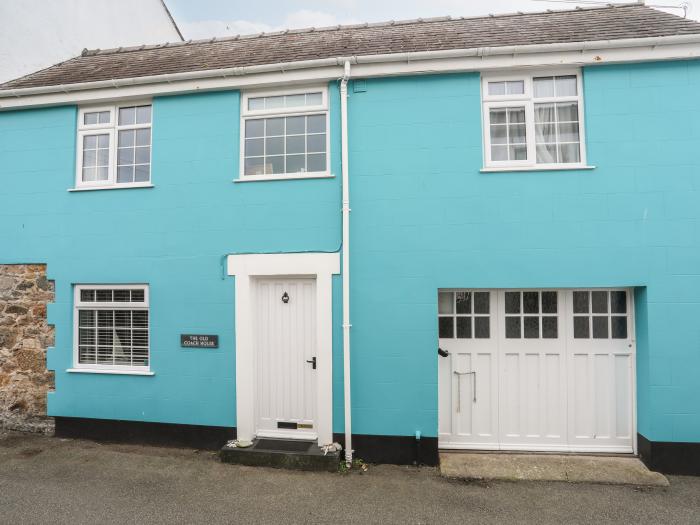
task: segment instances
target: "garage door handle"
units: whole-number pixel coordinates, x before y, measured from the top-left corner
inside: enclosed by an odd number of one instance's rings
[[[462,375],[473,375],[472,390],[473,388],[473,401],[475,404],[477,400],[476,393],[476,371],[466,372],[459,372],[455,371],[453,372],[457,377],[458,394],[457,399],[457,412],[459,413],[461,410],[461,382],[460,380]]]

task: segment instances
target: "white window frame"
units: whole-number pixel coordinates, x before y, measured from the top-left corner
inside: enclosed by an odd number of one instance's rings
[[[67,372],[83,372],[117,374],[144,375],[154,375],[151,371],[151,323],[150,300],[150,287],[146,284],[74,284],[73,332],[73,366]],[[88,364],[79,362],[79,313],[80,309],[99,310],[128,310],[143,309],[148,310],[148,324],[147,328],[148,334],[148,366]],[[105,289],[113,290],[128,289],[138,289],[144,291],[144,302],[111,302],[81,301],[81,291],[86,289],[94,290]]]
[[[80,106],[78,113],[76,150],[76,159],[75,190],[114,189],[148,187],[152,187],[153,167],[152,163],[153,141],[153,121],[154,121],[152,100],[140,100],[125,102],[108,106]],[[117,149],[118,131],[122,129],[142,129],[151,128],[151,141],[149,161],[149,181],[144,182],[116,183],[117,157]],[[110,134],[108,177],[107,181],[82,181],[83,155],[83,136],[88,135],[93,135],[97,133]],[[137,124],[120,126],[118,123],[119,109],[127,107],[140,106],[151,105],[151,124]],[[110,111],[110,124],[96,124],[88,125],[84,124],[84,115],[88,113]]]
[[[330,116],[327,86],[318,86],[313,85],[295,88],[244,92],[241,97],[241,111],[239,157],[239,178],[233,182],[264,181],[294,179],[323,178],[332,177],[330,170],[331,155],[330,148]],[[247,120],[251,119],[316,115],[322,113],[326,115],[326,167],[324,171],[260,175],[245,175],[245,125]],[[248,102],[250,98],[313,93],[321,92],[322,101],[321,105],[292,108],[278,108],[266,110],[248,110]]]
[[[483,151],[484,171],[524,171],[586,169],[591,169],[586,162],[586,155],[583,90],[581,70],[577,68],[557,69],[503,72],[482,75],[481,91],[482,95]],[[580,159],[578,163],[536,163],[535,104],[562,102],[577,102],[578,106],[579,137]],[[504,107],[525,107],[525,115],[527,155],[527,160],[515,160],[495,161],[491,159],[490,120],[490,109]],[[572,76],[575,75],[577,80],[577,95],[565,97],[534,98],[533,78],[540,77],[563,76]],[[515,81],[520,80],[524,81],[524,93],[516,95],[489,95],[488,88],[489,82],[508,81]]]

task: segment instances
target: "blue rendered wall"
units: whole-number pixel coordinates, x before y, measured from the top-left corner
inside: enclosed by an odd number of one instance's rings
[[[651,440],[700,441],[700,273],[700,124],[700,65],[699,61],[592,67],[583,71],[588,162],[595,170],[505,173],[483,173],[479,74],[367,80],[365,92],[351,93],[349,108],[352,224],[352,264],[353,432],[364,434],[437,435],[437,289],[444,287],[580,287],[623,286],[640,287],[635,294],[639,321],[638,411],[640,432]]]
[[[56,346],[48,351],[48,367],[56,372],[56,390],[48,396],[49,415],[225,426],[235,426],[234,279],[224,276],[224,255],[234,252],[337,251],[340,244],[340,177],[332,179],[254,183],[232,183],[239,173],[239,95],[238,91],[157,98],[153,101],[153,189],[68,192],[74,185],[75,163],[76,107],[68,107],[0,113],[0,180],[3,195],[0,210],[0,263],[47,262],[48,277],[56,282],[56,302],[49,305],[49,322],[56,324]],[[149,283],[151,299],[151,377],[66,373],[72,365],[72,283]],[[179,345],[179,333],[220,334],[219,350],[183,349]],[[332,119],[332,172],[339,173],[339,125]],[[338,114],[339,98],[336,83],[330,85],[331,115]],[[334,332],[334,359],[342,360],[339,329]],[[335,301],[338,310],[341,304],[337,277]],[[342,382],[334,388],[342,394]]]

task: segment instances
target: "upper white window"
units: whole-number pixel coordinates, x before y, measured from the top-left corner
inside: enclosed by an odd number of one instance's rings
[[[150,104],[132,104],[128,105],[88,108],[81,108],[79,112],[77,150],[77,161],[76,188],[122,187],[150,185],[151,175],[151,140],[152,108]]]
[[[246,94],[242,97],[241,164],[241,180],[318,177],[329,175],[328,158],[329,143],[327,90],[323,88],[307,89],[302,90]]]
[[[576,167],[585,165],[585,149],[583,141],[581,79],[578,71],[547,74],[531,74],[491,75],[483,77],[484,153],[486,166],[491,168],[526,167]]]
[[[75,310],[74,320],[75,338],[74,368],[123,371],[141,371],[149,369],[149,288],[145,285],[76,285],[74,298]]]

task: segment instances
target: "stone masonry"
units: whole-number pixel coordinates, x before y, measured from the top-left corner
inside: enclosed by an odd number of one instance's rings
[[[46,277],[46,266],[37,264],[20,264],[16,265],[0,265],[0,428],[50,433],[53,428],[53,419],[46,416],[46,394],[54,385],[53,373],[46,370],[46,348],[53,345],[54,329],[46,323],[46,304],[54,299],[54,285]]]

